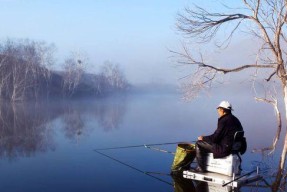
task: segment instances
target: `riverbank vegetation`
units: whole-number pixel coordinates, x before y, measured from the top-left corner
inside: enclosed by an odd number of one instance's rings
[[[63,66],[63,70],[54,71],[53,67],[56,63],[56,60],[54,56],[56,50],[54,45],[27,39],[22,39],[16,40],[8,39],[5,41],[0,43],[0,98],[6,100],[13,102],[17,102],[55,97],[60,98],[72,98],[81,97],[86,95],[98,97],[103,96],[117,92],[122,92],[128,89],[129,84],[118,64],[107,62],[103,64],[97,74],[89,73],[86,70],[85,66],[88,60],[79,54],[72,54],[65,59],[64,63],[60,64],[56,64]]]

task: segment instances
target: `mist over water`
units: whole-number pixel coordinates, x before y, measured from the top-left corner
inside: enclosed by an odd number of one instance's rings
[[[139,170],[133,169],[95,152],[94,149],[100,148],[137,145],[184,141],[195,141],[198,135],[211,134],[215,130],[217,121],[216,107],[221,100],[230,98],[227,94],[223,96],[219,94],[213,97],[202,97],[188,103],[181,100],[181,95],[174,93],[154,93],[133,94],[96,100],[92,99],[76,100],[64,102],[52,102],[44,104],[21,104],[13,105],[3,103],[0,108],[0,187],[4,192],[27,191],[109,191],[174,191],[173,186],[141,173],[148,171],[154,172],[169,173],[173,158],[171,154],[159,152],[142,147],[110,150],[102,152]],[[269,146],[275,134],[275,119],[270,106],[255,102],[246,95],[237,95],[231,99],[234,109],[234,113],[242,122],[248,142],[248,150],[243,157],[243,168],[252,170],[252,161],[262,160],[261,155],[252,153],[251,149]],[[158,175],[157,177],[170,183],[174,182],[170,176]],[[160,148],[170,151],[175,151],[176,145],[167,145]],[[243,191],[249,191],[245,187]]]

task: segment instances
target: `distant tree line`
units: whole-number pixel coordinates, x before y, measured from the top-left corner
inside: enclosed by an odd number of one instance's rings
[[[30,40],[14,40],[8,39],[0,44],[0,98],[14,102],[32,100],[38,100],[39,98],[56,97],[72,98],[86,95],[93,96],[103,96],[114,92],[125,91],[129,85],[122,71],[120,70],[119,65],[107,62],[103,64],[101,71],[97,74],[87,73],[85,69],[86,60],[78,54],[72,54],[63,62],[63,71],[56,71],[52,69],[53,64],[55,64],[54,54],[55,50],[55,45],[48,45],[43,42],[38,42]]]

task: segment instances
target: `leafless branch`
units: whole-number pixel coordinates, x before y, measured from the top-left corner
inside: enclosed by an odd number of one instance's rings
[[[206,67],[211,68],[219,72],[223,72],[224,74],[232,72],[238,72],[248,68],[275,68],[275,66],[273,64],[269,65],[259,65],[255,64],[251,65],[242,65],[242,66],[230,69],[224,68],[218,68],[211,65],[203,64],[198,64],[202,67]]]
[[[262,102],[264,102],[272,105],[275,111],[277,122],[277,130],[276,135],[272,144],[270,147],[265,148],[265,150],[272,150],[268,153],[270,154],[273,153],[276,147],[278,141],[280,137],[282,126],[282,121],[281,114],[278,107],[278,102],[276,98],[272,97],[272,100],[267,99],[265,98],[261,98],[255,97],[255,100]]]
[[[185,15],[183,14],[179,14],[178,17],[178,21],[177,26],[178,30],[182,32],[186,35],[190,37],[196,37],[201,39],[201,42],[205,42],[209,41],[214,37],[221,26],[221,25],[226,23],[230,21],[234,21],[239,20],[238,24],[237,24],[233,30],[234,31],[237,29],[243,19],[251,19],[250,16],[245,15],[240,13],[233,14],[229,14],[211,13],[204,9],[200,7],[196,7],[195,10],[188,8],[185,9]]]
[[[276,71],[274,72],[266,79],[265,79],[267,82],[271,80],[271,79],[276,73]]]

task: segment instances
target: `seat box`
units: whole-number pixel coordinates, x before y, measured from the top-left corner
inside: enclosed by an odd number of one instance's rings
[[[234,172],[235,175],[240,174],[240,160],[237,154],[232,154],[223,158],[219,158],[215,159],[214,158],[212,153],[208,153],[207,156],[206,166],[206,170],[210,172],[218,173],[229,176],[232,176]]]

